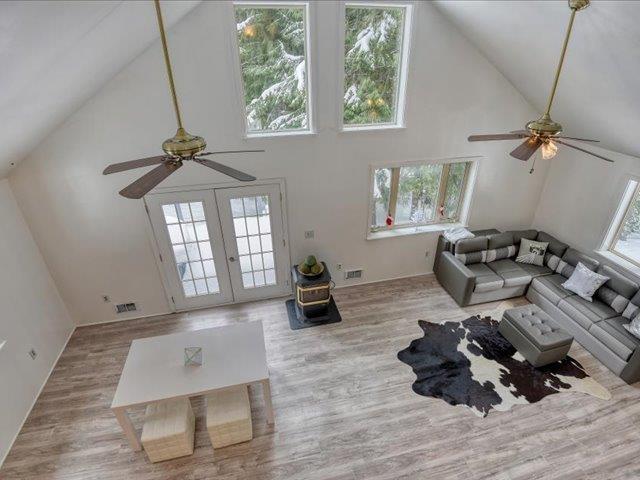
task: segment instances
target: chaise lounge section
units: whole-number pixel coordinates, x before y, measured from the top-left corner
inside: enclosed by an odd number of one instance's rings
[[[542,231],[530,230],[501,232],[493,229],[473,232],[476,237],[459,241],[454,245],[441,236],[438,243],[434,271],[439,282],[461,307],[524,295],[527,299],[541,308],[584,347],[617,375],[628,383],[634,383],[640,379],[640,339],[629,333],[624,327],[640,310],[640,286],[632,279],[620,272],[595,260]],[[592,302],[585,300],[561,286],[570,277],[578,262],[610,279],[596,292]],[[548,243],[543,266],[518,263],[514,261],[522,238]]]

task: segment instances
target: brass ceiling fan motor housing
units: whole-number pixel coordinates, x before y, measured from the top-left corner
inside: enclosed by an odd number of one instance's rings
[[[568,0],[569,5],[570,9],[578,11],[583,9],[589,6],[590,2],[590,0]]]
[[[190,159],[198,153],[202,152],[206,147],[206,142],[204,138],[199,136],[189,134],[184,128],[179,127],[175,135],[171,138],[164,141],[162,145],[164,152],[171,156],[178,157],[182,159]]]
[[[545,114],[538,119],[527,123],[526,128],[531,134],[536,135],[542,137],[547,137],[556,135],[564,130],[560,124],[554,121],[553,121],[549,115],[545,113]]]

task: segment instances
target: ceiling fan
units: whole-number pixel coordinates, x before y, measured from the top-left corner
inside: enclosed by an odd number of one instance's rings
[[[176,134],[163,142],[162,148],[166,154],[108,165],[103,172],[104,175],[155,165],[156,167],[119,192],[124,197],[134,199],[140,199],[170,175],[181,167],[185,161],[192,161],[239,180],[249,182],[257,179],[253,176],[204,157],[209,155],[257,152],[264,152],[264,150],[247,150],[203,152],[206,147],[206,142],[204,138],[189,134],[183,127],[172,71],[159,0],[155,0],[157,19],[163,48],[165,64],[178,127]]]
[[[551,159],[557,154],[558,144],[578,150],[609,162],[614,162],[610,159],[567,142],[565,140],[574,140],[584,142],[599,142],[598,140],[594,140],[564,136],[560,135],[563,130],[562,126],[551,119],[550,112],[557,87],[572,29],[576,12],[589,6],[591,0],[568,0],[571,15],[554,81],[544,114],[538,119],[528,123],[525,130],[518,130],[503,134],[473,135],[468,137],[468,141],[472,142],[477,141],[506,140],[527,139],[510,153],[511,157],[526,161],[541,147],[542,159]],[[532,168],[529,173],[534,173]]]

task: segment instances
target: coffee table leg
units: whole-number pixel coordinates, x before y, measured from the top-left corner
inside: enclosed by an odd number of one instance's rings
[[[274,424],[274,413],[271,395],[270,380],[266,379],[261,381],[263,390],[263,394],[265,405],[266,410],[267,422],[270,425]]]
[[[139,451],[143,449],[137,435],[136,431],[125,409],[121,408],[113,409],[114,414],[124,433],[131,447],[135,451]]]

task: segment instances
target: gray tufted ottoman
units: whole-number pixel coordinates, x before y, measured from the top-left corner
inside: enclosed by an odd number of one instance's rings
[[[540,367],[564,359],[569,350],[574,338],[559,327],[553,319],[536,305],[532,304],[505,310],[502,320],[499,325],[499,332],[535,367]]]

